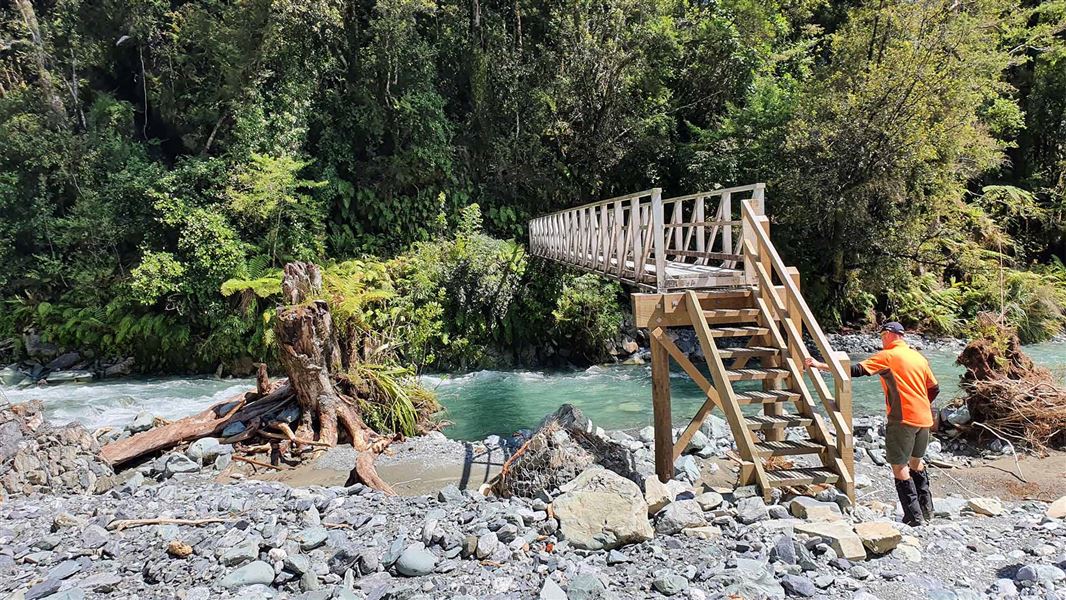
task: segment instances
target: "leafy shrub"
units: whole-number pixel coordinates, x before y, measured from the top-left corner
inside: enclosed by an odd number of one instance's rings
[[[570,350],[573,356],[590,361],[606,359],[609,343],[618,337],[623,321],[623,316],[618,300],[622,293],[621,286],[615,282],[609,282],[592,273],[569,278],[564,285],[553,314],[557,328],[557,344]]]

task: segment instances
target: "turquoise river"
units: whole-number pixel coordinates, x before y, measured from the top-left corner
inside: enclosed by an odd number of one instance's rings
[[[596,366],[583,370],[547,371],[480,371],[456,375],[426,375],[423,383],[436,391],[445,410],[442,417],[454,423],[444,431],[451,438],[474,441],[490,434],[508,435],[519,429],[535,426],[542,417],[564,403],[572,403],[591,417],[597,425],[610,429],[640,428],[651,423],[651,389],[650,366]],[[76,421],[90,428],[127,424],[138,412],[145,411],[168,418],[177,418],[197,411],[254,385],[252,379],[218,379],[211,377],[174,377],[120,380],[29,389],[1,390],[11,403],[37,398],[44,401],[49,418],[58,422]],[[954,364],[955,352],[925,351],[943,390],[938,406],[957,396],[960,368]],[[671,379],[674,418],[688,420],[702,402],[698,388],[684,373],[676,372]],[[855,415],[875,413],[885,410],[877,378],[860,378],[854,381]],[[1060,380],[1066,381],[1066,343],[1049,343],[1025,347],[1035,361],[1052,369]]]

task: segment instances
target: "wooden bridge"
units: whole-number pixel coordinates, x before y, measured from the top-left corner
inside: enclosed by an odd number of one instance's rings
[[[764,214],[764,183],[663,199],[659,188],[584,205],[537,218],[530,222],[530,253],[623,282],[643,291],[632,294],[635,325],[650,330],[656,472],[663,482],[673,476],[675,462],[709,413],[716,408],[722,411],[736,442],[741,485],[757,484],[767,498],[773,488],[833,484],[854,500],[851,386],[848,355],[833,350],[801,293],[799,271],[786,266],[771,241],[769,220]],[[669,375],[672,358],[706,394],[705,402],[675,441]],[[672,327],[693,327],[707,364],[707,375],[679,350],[666,330]],[[817,372],[806,372],[804,361],[810,355],[803,336],[808,335],[830,368],[831,384]],[[797,460],[812,463],[797,467]]]

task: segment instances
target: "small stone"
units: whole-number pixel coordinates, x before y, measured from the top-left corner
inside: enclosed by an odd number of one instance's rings
[[[1026,565],[1020,568],[1015,575],[1015,580],[1023,582],[1030,582],[1053,585],[1061,581],[1066,580],[1066,572],[1059,568],[1053,565],[1043,564],[1036,564],[1032,565]]]
[[[710,511],[715,509],[723,503],[723,497],[720,493],[713,492],[706,492],[698,495],[695,499],[703,511]]]
[[[780,581],[783,588],[791,595],[805,597],[812,597],[818,594],[818,590],[814,583],[806,577],[799,575],[786,574]]]
[[[771,519],[777,520],[791,518],[787,508],[781,505],[774,504],[768,507],[768,513]]]
[[[712,525],[708,526],[690,527],[681,530],[681,533],[685,536],[705,540],[711,540],[721,537],[722,532],[720,528]]]
[[[901,544],[892,551],[892,555],[902,561],[909,562],[918,563],[922,561],[921,552],[913,546],[906,544]]]
[[[608,553],[606,561],[608,565],[613,565],[627,563],[631,562],[631,560],[628,556],[621,552],[617,550],[612,550]]]
[[[948,517],[957,516],[963,508],[967,506],[968,501],[962,498],[950,497],[944,498],[934,498],[934,515],[940,517]]]
[[[678,533],[687,528],[700,527],[706,525],[706,520],[698,503],[694,500],[685,500],[677,502],[673,502],[661,511],[656,517],[655,528],[656,532],[670,535]]]
[[[306,555],[300,554],[288,556],[282,559],[284,568],[297,575],[302,575],[311,571],[312,567],[310,558]]]
[[[769,519],[769,512],[762,498],[758,496],[752,496],[741,499],[737,503],[737,518],[741,523],[750,524]]]
[[[437,560],[433,553],[427,550],[424,544],[417,542],[407,547],[396,562],[395,565],[396,570],[399,574],[410,577],[422,576],[431,573],[436,566]]]
[[[675,477],[686,481],[693,484],[700,480],[700,470],[695,458],[690,456],[680,456],[674,463]]]
[[[461,490],[454,484],[450,484],[438,491],[438,501],[445,503],[451,503],[456,504],[464,502],[465,498]]]
[[[491,556],[499,546],[499,541],[495,532],[489,532],[479,537],[477,541],[476,550],[476,554],[477,558],[483,560]]]
[[[297,533],[294,538],[299,544],[302,551],[306,552],[322,546],[328,538],[328,530],[324,527],[311,527]]]
[[[580,573],[571,579],[566,591],[567,598],[570,600],[594,600],[602,597],[606,591],[604,584],[596,576],[586,573]]]
[[[275,575],[273,567],[269,564],[263,561],[254,561],[229,573],[221,580],[220,585],[225,588],[232,589],[255,584],[269,585],[273,582]]]
[[[91,549],[99,548],[105,545],[110,539],[110,533],[104,528],[97,525],[89,525],[82,531],[81,538],[81,544],[84,548]]]
[[[834,521],[843,519],[839,505],[834,502],[822,502],[806,496],[798,496],[789,503],[789,508],[792,514],[798,518],[807,519],[813,521]]]
[[[669,570],[664,569],[655,572],[652,585],[657,591],[666,596],[672,596],[688,589],[689,583],[687,579]]]
[[[164,475],[168,478],[180,473],[189,473],[198,471],[200,466],[184,454],[175,453],[167,457],[164,466]]]
[[[866,556],[865,548],[861,539],[852,529],[849,525],[843,522],[829,522],[800,523],[795,526],[795,530],[813,536],[817,536],[829,540],[830,544],[838,557],[854,560],[863,560]]]
[[[795,543],[791,535],[780,535],[775,539],[774,544],[770,551],[770,559],[789,565],[797,564],[797,556],[795,548]]]
[[[568,600],[567,595],[557,583],[548,576],[544,581],[538,597],[541,600]]]
[[[653,515],[657,513],[673,501],[673,496],[667,486],[659,481],[657,477],[653,475],[644,479],[644,496],[648,506],[648,514]]]
[[[186,451],[186,456],[192,460],[205,465],[213,462],[217,456],[223,453],[222,445],[216,438],[210,437],[205,437],[193,442]]]
[[[857,523],[854,527],[855,531],[862,541],[864,546],[871,552],[875,554],[885,554],[896,548],[902,540],[902,535],[891,523],[883,521]]]
[[[974,513],[986,516],[997,516],[1003,513],[1004,509],[1000,501],[993,498],[972,498],[967,501],[966,507]]]
[[[55,579],[60,580],[65,579],[78,572],[81,571],[81,566],[77,561],[71,560],[66,560],[52,568],[48,572],[45,579]]]
[[[180,540],[173,540],[169,542],[166,550],[168,555],[175,558],[183,559],[191,555],[193,551],[192,547],[188,544]]]
[[[1045,513],[1048,518],[1058,519],[1062,519],[1066,518],[1066,495],[1058,499],[1049,505]]]
[[[151,429],[154,423],[155,417],[151,414],[147,412],[140,412],[127,428],[132,433],[139,433]]]
[[[224,551],[218,559],[224,566],[235,566],[256,560],[259,554],[259,544],[255,541],[248,541],[229,548]]]

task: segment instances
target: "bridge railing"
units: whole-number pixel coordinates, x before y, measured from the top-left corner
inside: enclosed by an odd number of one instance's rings
[[[799,271],[787,267],[771,240],[769,233],[769,221],[752,200],[742,202],[742,216],[744,236],[742,251],[746,258],[745,265],[754,274],[760,300],[765,304],[773,319],[780,322],[787,345],[789,357],[798,370],[808,376],[835,431],[836,444],[834,460],[840,461],[840,472],[852,478],[854,474],[852,428],[852,388],[849,359],[847,353],[835,351],[800,291]],[[805,342],[805,334],[809,336],[829,367],[833,386],[831,391],[818,372],[805,367],[805,360],[811,355]]]
[[[739,202],[747,199],[759,215],[763,214],[764,184],[760,183],[663,199],[660,187],[572,208],[534,219],[530,223],[530,250],[532,254],[609,276],[641,287],[662,291],[677,289],[737,285],[755,282],[755,273],[746,266],[741,270],[737,266],[744,262],[742,245],[745,238]]]

